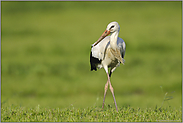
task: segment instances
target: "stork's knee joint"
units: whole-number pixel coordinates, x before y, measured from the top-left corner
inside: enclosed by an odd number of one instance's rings
[[[108,83],[106,83],[105,86],[105,91],[108,87]]]
[[[110,86],[110,89],[113,93],[113,88],[114,87]]]

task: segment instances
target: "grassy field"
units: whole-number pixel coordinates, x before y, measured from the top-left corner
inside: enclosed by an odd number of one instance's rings
[[[177,109],[172,109],[171,107],[165,108],[160,108],[156,107],[152,108],[147,108],[142,110],[141,108],[133,108],[129,106],[125,107],[120,107],[120,109],[118,113],[117,113],[115,108],[108,107],[107,109],[103,110],[100,109],[102,108],[96,107],[78,108],[76,110],[74,106],[68,108],[68,107],[64,109],[56,108],[49,109],[41,107],[39,105],[34,108],[14,107],[11,109],[7,106],[6,109],[2,108],[2,113],[3,121],[7,121],[15,122],[19,121],[26,122],[46,122],[44,121],[51,122],[180,122],[182,121],[181,116],[182,118],[182,110],[181,108]]]
[[[123,122],[132,121],[178,121],[182,121],[182,8],[182,2],[127,2],[123,1],[119,2],[7,2],[5,1],[1,3],[1,87],[1,121],[78,121],[104,121],[108,122],[117,121]],[[112,76],[111,80],[116,98],[117,104],[120,110],[118,114],[115,109],[112,96],[110,92],[107,93],[104,111],[101,110],[105,83],[107,80],[107,75],[103,69],[96,72],[91,72],[89,61],[90,47],[101,35],[110,21],[117,21],[120,26],[120,30],[119,37],[123,38],[126,44],[125,64],[117,68]]]

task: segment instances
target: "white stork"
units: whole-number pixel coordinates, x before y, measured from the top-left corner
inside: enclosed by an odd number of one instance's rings
[[[116,109],[118,112],[118,110],[114,94],[113,88],[111,84],[110,79],[111,75],[117,67],[118,65],[119,67],[120,63],[124,64],[125,60],[124,59],[126,47],[124,40],[118,37],[119,31],[120,31],[120,27],[118,23],[116,22],[112,22],[110,23],[109,23],[105,31],[101,36],[92,46],[90,55],[90,59],[91,71],[94,70],[96,71],[98,67],[98,69],[104,68],[107,74],[108,79],[104,89],[105,89],[103,103],[102,108],[104,108],[104,105],[106,93],[109,85],[111,93],[112,93]],[[108,68],[112,68],[110,70],[110,73],[108,73]],[[109,36],[107,35],[112,34]]]

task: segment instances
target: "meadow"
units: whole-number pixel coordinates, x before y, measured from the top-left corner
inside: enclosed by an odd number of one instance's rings
[[[14,2],[2,1],[1,4],[1,122],[12,121],[67,121],[82,122],[99,121],[112,122],[117,121],[121,122],[152,121],[182,121],[182,2],[178,1],[174,2],[170,1],[160,2],[134,2],[130,1],[108,2],[66,2],[62,1],[54,2]],[[107,75],[103,69],[96,72],[90,70],[89,58],[91,45],[96,41],[105,30],[108,23],[116,20],[120,26],[120,31],[119,36],[124,40],[126,44],[125,65],[120,65],[113,74],[111,80],[119,109],[119,113],[115,112],[115,108],[112,96],[109,90],[107,93],[104,110],[101,109],[103,99],[104,87],[107,80]]]

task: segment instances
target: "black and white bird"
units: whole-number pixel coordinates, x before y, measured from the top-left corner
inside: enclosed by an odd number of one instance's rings
[[[108,89],[108,84],[113,97],[116,109],[118,112],[117,104],[115,99],[113,87],[112,86],[110,80],[111,75],[114,71],[120,64],[120,63],[124,64],[125,60],[124,59],[126,47],[124,40],[118,37],[119,31],[120,31],[120,27],[118,23],[116,22],[112,22],[110,23],[109,23],[106,29],[99,39],[93,44],[91,49],[90,58],[91,71],[94,70],[96,71],[98,67],[98,69],[104,68],[107,74],[108,79],[106,84],[105,85],[105,89],[103,103],[102,108],[104,108],[104,105],[106,93]],[[108,68],[110,68],[110,72],[108,72]],[[112,34],[109,36],[107,35]]]

